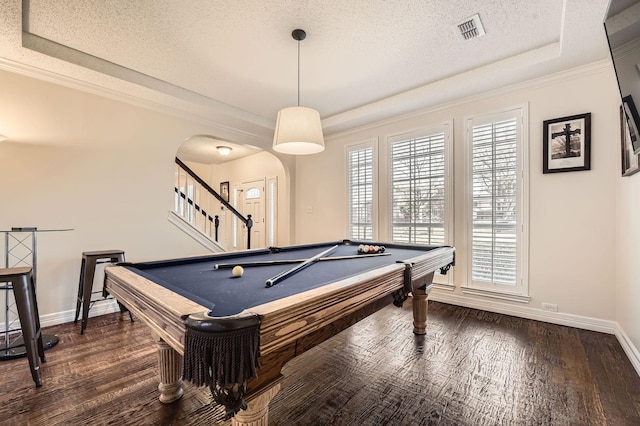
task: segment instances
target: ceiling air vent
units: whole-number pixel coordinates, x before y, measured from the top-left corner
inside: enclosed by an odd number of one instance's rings
[[[456,26],[464,40],[468,40],[480,37],[485,35],[485,31],[483,27],[478,14],[476,14],[456,24]]]

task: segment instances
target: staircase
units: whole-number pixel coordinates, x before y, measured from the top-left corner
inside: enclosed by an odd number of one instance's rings
[[[251,229],[253,222],[250,215],[244,217],[216,191],[185,164],[176,157],[175,161],[174,200],[174,208],[169,217],[170,222],[177,226],[211,251],[230,251],[247,248],[251,248]],[[244,225],[247,229],[247,234],[246,246],[243,241],[238,241],[238,225]],[[221,215],[215,213],[225,211],[231,213]]]

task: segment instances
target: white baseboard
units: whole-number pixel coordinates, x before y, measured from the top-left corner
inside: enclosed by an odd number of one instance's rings
[[[490,300],[483,300],[444,292],[436,290],[430,294],[429,299],[436,301],[476,309],[519,317],[540,321],[615,335],[639,376],[640,376],[640,353],[631,340],[617,322],[570,314],[544,311],[540,309],[532,308],[519,305],[512,305]]]
[[[75,315],[75,309],[71,310],[65,311],[50,314],[40,315],[40,324],[42,328],[65,323],[73,322]],[[89,318],[116,312],[120,311],[118,304],[114,299],[95,302],[89,312]],[[0,323],[0,330],[5,330],[5,322]],[[18,326],[18,322],[12,325],[14,328]]]
[[[75,314],[75,308],[74,310],[64,311],[52,314],[43,315],[40,317],[41,327],[46,327],[74,321]],[[110,300],[98,301],[92,305],[89,312],[89,318],[120,311],[119,307],[115,299],[108,299]],[[82,316],[82,312],[80,312],[80,317]],[[79,318],[78,323],[81,322]]]
[[[639,376],[640,374],[640,353],[634,345],[629,337],[619,325],[618,323],[617,325],[615,334],[622,347],[632,364]]]
[[[544,311],[540,309],[528,307],[523,305],[518,305],[503,303],[499,301],[480,299],[468,296],[452,294],[447,292],[443,292],[436,289],[430,294],[429,299],[436,301],[471,308],[508,315],[572,327],[611,334],[616,334],[617,326],[616,322],[577,315],[564,313]]]

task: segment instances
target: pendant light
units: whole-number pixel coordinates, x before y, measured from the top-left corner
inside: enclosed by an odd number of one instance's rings
[[[319,113],[314,109],[300,106],[300,42],[306,38],[306,31],[297,29],[292,32],[293,39],[298,41],[298,57],[297,106],[284,108],[278,112],[273,143],[273,149],[278,152],[287,154],[298,155],[314,154],[324,151],[324,142],[320,117]]]

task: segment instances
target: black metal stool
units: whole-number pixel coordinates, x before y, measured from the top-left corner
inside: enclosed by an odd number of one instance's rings
[[[78,321],[81,305],[82,307],[82,313],[81,334],[84,334],[87,324],[88,316],[90,308],[94,302],[110,299],[104,290],[93,292],[93,285],[95,274],[95,269],[97,264],[108,263],[125,262],[124,250],[103,250],[101,251],[89,251],[83,252],[82,258],[76,308],[74,323]],[[118,303],[121,312],[129,312],[130,319],[133,321],[132,314],[122,304]],[[102,293],[101,299],[92,300],[92,294]]]
[[[29,363],[32,377],[37,387],[42,386],[40,363],[46,361],[45,357],[41,330],[33,277],[31,267],[16,267],[12,268],[0,268],[0,281],[9,284],[13,290],[27,356]]]

